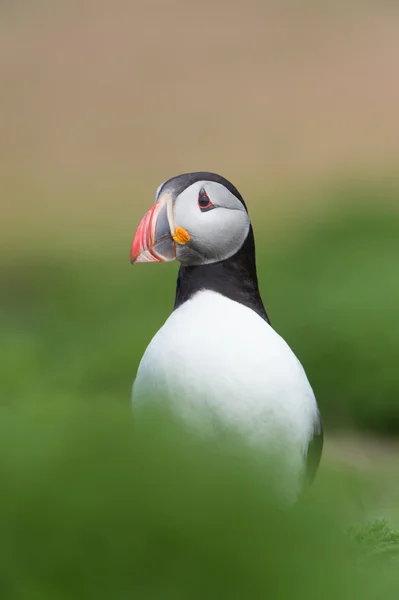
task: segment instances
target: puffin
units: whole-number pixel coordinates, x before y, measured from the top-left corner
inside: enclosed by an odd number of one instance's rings
[[[197,430],[207,431],[215,426],[235,433],[247,443],[278,462],[283,492],[289,501],[295,501],[307,485],[313,481],[321,458],[323,443],[323,426],[314,393],[301,364],[289,346],[271,325],[260,294],[257,275],[254,235],[246,204],[236,187],[221,175],[209,172],[193,172],[171,177],[157,188],[154,204],[138,225],[131,248],[131,264],[176,261],[180,262],[173,311],[150,342],[140,362],[132,392],[133,410],[156,399],[167,404],[172,411]]]

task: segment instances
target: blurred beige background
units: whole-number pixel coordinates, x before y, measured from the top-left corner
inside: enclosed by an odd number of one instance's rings
[[[180,172],[205,169],[223,173],[237,185],[254,210],[261,209],[267,213],[302,212],[313,205],[305,192],[347,178],[397,178],[399,160],[399,13],[394,2],[270,2],[152,1],[52,2],[2,2],[0,10],[0,151],[1,155],[2,237],[19,240],[21,232],[39,239],[39,233],[101,236],[104,231],[131,236],[138,216],[150,205],[158,183]],[[305,190],[300,203],[296,191]]]

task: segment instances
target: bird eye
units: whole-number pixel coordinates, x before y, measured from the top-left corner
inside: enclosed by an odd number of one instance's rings
[[[214,208],[214,206],[209,197],[205,191],[204,188],[201,188],[198,198],[198,205],[201,211],[205,212]]]

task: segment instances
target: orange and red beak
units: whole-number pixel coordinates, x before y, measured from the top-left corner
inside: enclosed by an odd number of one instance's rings
[[[174,232],[173,211],[173,200],[168,194],[164,194],[146,214],[141,221],[134,237],[131,249],[130,257],[133,264],[147,262],[166,262],[175,260],[176,256],[176,245],[173,239]]]
[[[166,192],[146,214],[141,221],[138,227],[132,244],[130,256],[132,264],[148,262],[168,262],[176,259],[176,244],[184,245],[190,241],[190,235],[184,228],[175,226],[173,211],[173,198]]]

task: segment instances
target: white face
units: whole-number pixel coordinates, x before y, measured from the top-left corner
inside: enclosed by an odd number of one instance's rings
[[[138,226],[132,243],[130,257],[133,264],[147,262],[166,262],[176,260],[187,266],[203,265],[223,261],[235,255],[242,248],[250,229],[250,221],[244,204],[239,193],[230,182],[217,174],[205,172],[183,174],[170,179],[159,186],[156,193],[154,206],[145,214]]]
[[[173,208],[175,227],[180,227],[187,231],[190,236],[190,241],[184,245],[176,244],[176,257],[183,265],[194,265],[207,264],[224,260],[234,255],[242,246],[248,234],[250,223],[248,214],[241,201],[220,183],[205,180],[196,182],[186,188],[174,199]]]

